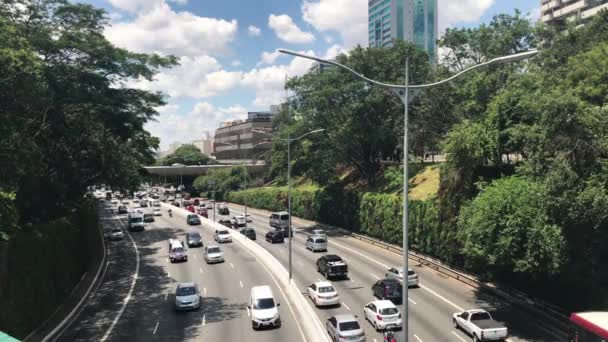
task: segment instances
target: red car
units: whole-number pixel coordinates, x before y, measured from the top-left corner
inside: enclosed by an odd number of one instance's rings
[[[194,207],[191,205],[189,206],[187,206],[186,209],[187,211],[191,211],[189,212],[195,213]]]
[[[193,200],[193,205],[195,206],[199,206],[200,204],[200,202],[198,198],[197,198]]]
[[[197,209],[197,213],[202,216],[206,218],[208,218],[208,212],[206,208],[200,207]]]

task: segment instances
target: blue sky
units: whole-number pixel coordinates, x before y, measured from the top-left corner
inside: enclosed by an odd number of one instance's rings
[[[171,70],[163,70],[153,83],[136,79],[126,85],[146,89],[162,91],[167,94],[168,105],[159,108],[158,122],[148,124],[146,128],[161,139],[161,151],[174,142],[188,142],[202,138],[205,131],[213,132],[220,122],[245,117],[247,111],[268,109],[269,105],[280,103],[284,95],[283,87],[285,75],[295,76],[305,73],[310,65],[308,61],[279,55],[275,49],[286,48],[330,58],[359,44],[367,45],[367,0],[118,0],[82,0],[108,11],[112,25],[105,32],[107,38],[116,45],[140,52],[155,52],[174,55],[180,58],[181,65]],[[488,21],[497,13],[512,13],[515,7],[537,18],[539,0],[439,0],[439,20],[440,32],[447,27],[472,27]]]

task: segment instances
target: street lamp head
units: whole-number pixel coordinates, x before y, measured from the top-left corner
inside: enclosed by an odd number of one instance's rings
[[[278,49],[278,51],[282,53],[287,54],[298,57],[300,57],[317,61],[322,63],[333,64],[329,61],[315,56],[304,54],[286,49]]]
[[[539,53],[539,51],[535,49],[527,51],[524,52],[496,58],[489,61],[488,64],[500,64],[516,62],[528,59],[533,57]]]

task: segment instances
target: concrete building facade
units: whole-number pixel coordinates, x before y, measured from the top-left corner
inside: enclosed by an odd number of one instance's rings
[[[570,22],[577,24],[583,24],[591,19],[591,18],[602,10],[608,9],[608,0],[541,0],[541,21],[550,24],[564,24]]]
[[[256,130],[272,133],[272,120],[273,114],[270,112],[248,112],[248,120],[225,123],[215,131],[214,146],[216,161],[223,163],[250,163],[253,158],[260,160],[264,159],[264,152],[269,151],[271,147],[271,143],[264,144],[263,142],[269,141],[271,138],[263,134],[252,132]]]

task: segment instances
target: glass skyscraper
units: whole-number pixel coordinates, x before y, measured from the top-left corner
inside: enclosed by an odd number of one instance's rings
[[[391,46],[394,39],[403,39],[412,42],[422,49],[426,50],[432,61],[436,60],[437,54],[437,47],[436,43],[438,28],[438,11],[437,0],[368,0],[368,19],[369,45],[378,47],[383,46]]]

